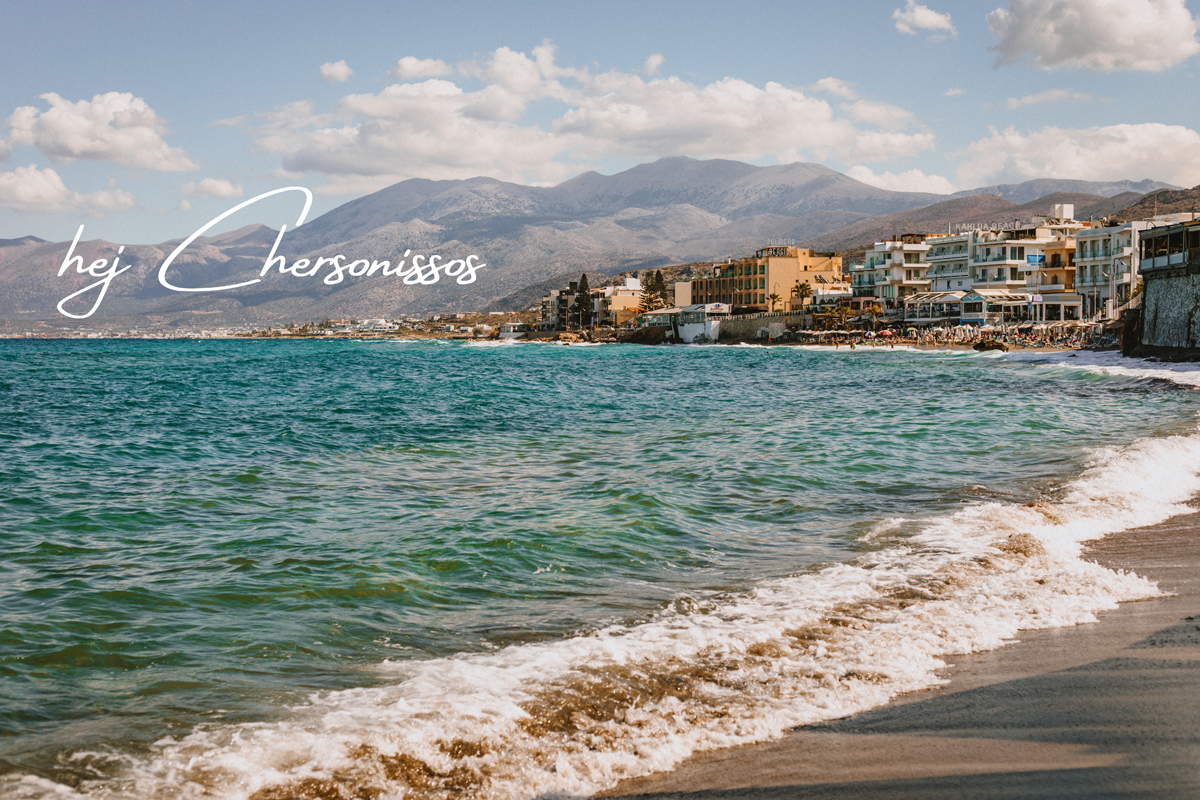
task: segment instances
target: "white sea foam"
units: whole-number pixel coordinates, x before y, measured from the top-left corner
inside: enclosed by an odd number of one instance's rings
[[[123,775],[80,788],[82,792],[134,797],[216,796],[233,798],[302,796],[285,788],[319,787],[330,797],[367,789],[402,796],[432,796],[449,789],[488,798],[529,798],[547,794],[586,795],[626,777],[671,768],[692,752],[777,737],[793,726],[846,715],[885,703],[896,694],[937,684],[945,655],[998,648],[1020,630],[1082,624],[1121,601],[1156,595],[1156,585],[1131,573],[1113,571],[1081,559],[1082,543],[1114,532],[1155,523],[1186,510],[1185,502],[1200,493],[1200,434],[1144,439],[1126,447],[1098,450],[1080,476],[1063,487],[1056,502],[1031,504],[980,503],[926,522],[919,532],[844,564],[764,583],[748,591],[701,603],[682,599],[653,619],[548,643],[512,646],[490,654],[384,664],[394,684],[317,695],[276,722],[202,726],[183,738],[159,741],[154,758],[133,764]],[[6,787],[13,797],[51,797],[59,788],[40,780],[15,778]],[[901,520],[880,520],[876,536],[895,528]]]
[[[1101,374],[1130,377],[1138,379],[1153,379],[1166,380],[1186,387],[1200,387],[1200,363],[1173,363],[1121,357],[1116,351],[1093,352],[1089,351],[1075,351],[1051,353],[1026,352],[1007,353],[1006,360],[1021,362],[1031,362],[1036,366],[1048,366],[1078,369]]]

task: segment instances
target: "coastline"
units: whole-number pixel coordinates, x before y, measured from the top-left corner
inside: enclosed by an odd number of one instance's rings
[[[748,798],[819,797],[823,798],[1100,797],[1196,797],[1200,791],[1200,599],[1200,513],[1190,513],[1151,526],[1124,531],[1089,544],[1084,558],[1154,579],[1168,596],[1123,604],[1090,625],[1022,632],[1017,640],[998,650],[950,658],[943,686],[898,697],[885,706],[838,720],[794,729],[779,740],[696,754],[671,771],[624,781],[599,796],[614,798]]]

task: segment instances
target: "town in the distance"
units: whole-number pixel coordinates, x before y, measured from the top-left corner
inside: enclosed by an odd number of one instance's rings
[[[770,343],[953,342],[990,347],[1027,346],[1118,348],[1129,354],[1187,357],[1197,346],[1190,321],[1200,304],[1200,221],[1195,210],[1157,213],[1157,200],[1139,203],[1122,215],[1093,220],[1077,220],[1073,203],[1056,203],[1047,214],[1003,222],[959,224],[942,233],[904,229],[855,253],[821,252],[788,240],[770,240],[743,257],[608,274],[587,274],[545,293],[538,302],[510,311],[459,312],[395,318],[330,318],[264,326],[94,331],[84,329],[2,334],[8,337],[135,338],[323,338],[408,337],[658,343],[762,342]],[[1197,190],[1161,191],[1154,195],[1194,195]]]

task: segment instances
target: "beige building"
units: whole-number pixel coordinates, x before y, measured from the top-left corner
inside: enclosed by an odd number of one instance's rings
[[[624,285],[603,287],[592,291],[594,311],[594,324],[600,326],[618,326],[632,321],[636,316],[642,300],[642,286],[639,279],[634,277],[626,277]]]
[[[842,259],[835,255],[792,246],[768,246],[757,250],[754,255],[716,266],[713,273],[693,279],[690,283],[689,299],[695,304],[724,303],[743,311],[789,311],[800,306],[800,301],[793,297],[793,287],[807,282],[813,294],[806,304],[813,302],[830,302],[851,296],[850,287],[842,273]],[[769,298],[774,294],[778,298],[774,303]]]

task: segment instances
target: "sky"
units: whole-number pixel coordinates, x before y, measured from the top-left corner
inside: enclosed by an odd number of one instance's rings
[[[456,179],[481,176],[534,185],[553,185],[589,169],[608,174],[663,157],[728,158],[760,165],[817,162],[881,188],[944,193],[1035,178],[1158,180],[1189,187],[1200,183],[1200,107],[1195,90],[1200,57],[1200,0],[908,0],[828,2],[399,2],[183,2],[5,0],[6,40],[0,63],[0,239],[29,235],[66,242],[85,224],[84,237],[137,245],[183,238],[242,201],[286,186],[304,186],[316,195],[310,217],[407,178]],[[286,193],[243,210],[210,232],[255,223],[295,223],[296,193]]]

